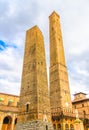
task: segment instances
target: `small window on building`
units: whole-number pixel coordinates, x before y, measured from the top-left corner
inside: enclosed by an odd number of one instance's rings
[[[69,130],[69,125],[67,124],[65,124],[65,130]]]
[[[61,130],[61,124],[58,124],[58,130]]]
[[[86,113],[87,112],[83,111],[84,115],[86,115]]]
[[[53,126],[54,130],[56,130],[56,125],[54,123]]]
[[[84,107],[84,104],[82,104],[82,107]]]
[[[70,126],[70,130],[74,130],[74,127],[71,123]]]
[[[13,102],[13,100],[11,98],[8,102],[8,106],[11,106]]]
[[[19,106],[19,102],[17,102],[17,108]]]
[[[26,107],[26,112],[30,111],[29,110],[29,104],[27,104]]]

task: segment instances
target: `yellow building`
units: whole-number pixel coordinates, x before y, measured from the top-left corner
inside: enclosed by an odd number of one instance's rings
[[[82,117],[83,118],[84,128],[85,130],[89,130],[89,98],[87,98],[85,93],[80,92],[75,94],[74,95],[74,101],[73,99],[72,104],[74,109],[78,110],[79,116],[80,119]]]
[[[19,100],[19,96],[12,95],[10,94],[0,93],[0,130],[15,130],[16,125],[17,121],[18,106]]]

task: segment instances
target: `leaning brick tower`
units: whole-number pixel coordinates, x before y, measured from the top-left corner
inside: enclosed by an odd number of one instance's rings
[[[44,44],[44,39],[42,33],[38,27],[36,26],[35,26],[28,30],[27,29],[26,36],[25,48],[24,57],[23,68],[21,86],[20,98],[19,111],[18,118],[17,129],[15,130],[53,130],[52,123],[51,124],[50,106],[50,100],[48,92],[47,76],[46,67],[45,53]]]
[[[50,95],[51,105],[51,109],[55,111],[58,108],[62,110],[62,109],[67,107],[68,108],[72,108],[70,93],[69,82],[68,78],[68,74],[65,60],[63,44],[61,28],[60,23],[60,17],[55,11],[49,16],[49,20],[50,28],[49,26],[50,32]]]

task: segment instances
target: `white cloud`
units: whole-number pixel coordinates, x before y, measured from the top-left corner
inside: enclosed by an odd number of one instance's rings
[[[18,49],[17,48],[9,47],[7,48],[0,53],[0,62],[1,60],[0,65],[0,91],[3,92],[5,91],[7,93],[13,93],[17,95],[19,94],[20,82],[21,77],[22,65],[22,60],[20,55],[18,54],[20,54]]]
[[[7,79],[3,80],[5,79],[0,79],[0,92],[12,94],[19,95],[20,89],[20,81],[19,83],[17,82],[12,82]]]

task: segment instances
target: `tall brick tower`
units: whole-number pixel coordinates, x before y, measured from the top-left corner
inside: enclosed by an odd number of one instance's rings
[[[24,59],[22,76],[21,89],[20,98],[20,102],[19,109],[20,107],[20,112],[18,115],[18,120],[17,129],[15,130],[53,130],[50,114],[50,101],[48,91],[47,78],[46,65],[45,54],[44,45],[44,41],[42,33],[38,27],[36,26],[34,26],[26,32],[26,37],[25,48]]]
[[[51,110],[53,111],[57,110],[57,108],[62,110],[62,109],[67,107],[68,108],[72,108],[70,93],[68,77],[67,69],[65,61],[64,51],[63,44],[61,29],[60,22],[60,18],[58,14],[54,11],[49,17],[50,23],[49,21],[50,27],[50,94],[51,106]]]

